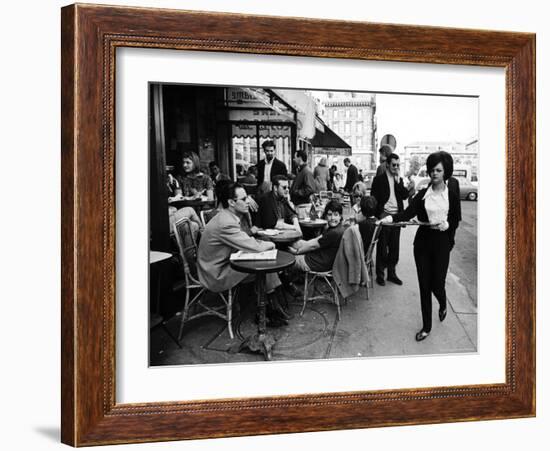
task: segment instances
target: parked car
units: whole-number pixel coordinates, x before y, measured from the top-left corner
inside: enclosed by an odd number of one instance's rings
[[[465,200],[476,201],[478,197],[478,187],[464,177],[456,177],[459,183],[460,197],[461,200]],[[427,187],[431,179],[421,179],[415,186],[415,191],[417,192]]]
[[[472,201],[476,201],[478,197],[478,187],[473,183],[467,179],[463,177],[456,177],[459,182],[460,194],[460,198]]]

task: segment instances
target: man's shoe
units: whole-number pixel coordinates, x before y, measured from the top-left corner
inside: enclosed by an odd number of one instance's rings
[[[273,292],[275,293],[268,294],[268,300],[267,313],[269,317],[274,317],[281,318],[285,320],[290,319],[290,315],[286,309],[282,306],[277,292]]]
[[[376,279],[377,284],[383,286],[385,286],[386,285],[385,281],[383,277],[377,276]]]
[[[302,297],[303,293],[294,283],[290,282],[290,283],[284,285],[284,290],[288,293],[293,297],[297,298],[298,297]]]
[[[440,308],[439,312],[439,316],[440,322],[443,322],[445,320],[447,313],[447,308],[446,308],[442,310]]]
[[[397,277],[398,276],[394,274],[392,275],[388,275],[387,280],[397,285],[403,285],[403,282]]]

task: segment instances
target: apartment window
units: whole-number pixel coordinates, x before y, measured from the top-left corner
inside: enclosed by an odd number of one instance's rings
[[[361,121],[356,123],[356,130],[357,134],[363,134],[363,122]]]
[[[334,110],[333,113],[333,119],[337,119],[338,117],[338,110]]]
[[[362,148],[363,146],[363,142],[362,137],[357,137],[356,140],[356,144],[357,148]]]
[[[347,109],[345,111],[345,118],[350,118],[350,111],[351,110]]]
[[[351,133],[351,123],[349,122],[345,122],[344,129],[344,133],[349,134]]]
[[[363,118],[363,111],[362,109],[358,109],[357,112],[357,118],[359,119]]]

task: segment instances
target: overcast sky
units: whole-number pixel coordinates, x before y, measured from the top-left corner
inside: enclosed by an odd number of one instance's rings
[[[478,137],[478,99],[470,97],[436,96],[396,94],[376,94],[377,111],[378,137],[379,141],[385,134],[393,134],[397,141],[397,150],[401,151],[405,145],[418,141],[452,141],[467,142]]]
[[[384,94],[376,93],[378,136],[379,141],[386,134],[393,134],[397,141],[397,151],[401,152],[405,145],[418,141],[455,141],[467,143],[478,137],[478,98],[468,97],[419,95],[415,94]],[[323,100],[328,100],[327,91],[309,91],[315,96]]]

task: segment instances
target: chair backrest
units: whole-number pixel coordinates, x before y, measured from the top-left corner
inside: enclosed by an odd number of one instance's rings
[[[371,263],[372,263],[373,253],[378,241],[382,226],[383,225],[379,224],[375,226],[375,229],[372,238],[365,255],[365,260],[367,264],[367,265]]]
[[[351,207],[351,199],[349,194],[346,193],[341,197],[340,202],[342,203],[343,207]]]
[[[257,194],[258,188],[257,184],[243,183],[242,185],[248,195],[250,195],[254,196]]]
[[[185,218],[181,218],[173,224],[174,235],[178,246],[179,253],[182,259],[186,279],[186,283],[189,283],[189,278],[194,282],[197,278],[197,270],[196,266],[197,252],[197,245],[194,239],[189,219]]]
[[[216,209],[211,209],[201,210],[200,214],[201,220],[204,226],[218,213],[218,209],[214,208]]]

